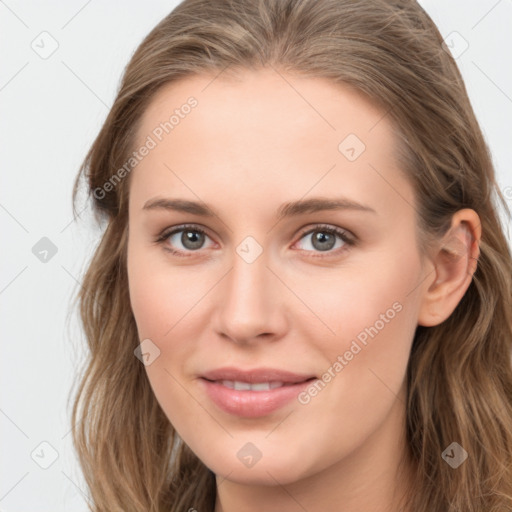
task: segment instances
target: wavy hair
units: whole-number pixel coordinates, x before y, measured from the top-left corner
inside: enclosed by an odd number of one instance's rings
[[[512,319],[511,306],[512,256],[497,209],[502,206],[510,219],[510,212],[496,179],[491,157],[455,61],[444,47],[438,28],[415,0],[184,0],[145,37],[126,67],[113,106],[79,169],[73,188],[74,214],[82,176],[97,219],[104,221],[106,226],[77,293],[81,323],[87,340],[87,359],[80,375],[72,412],[73,443],[90,493],[91,511],[186,512],[192,503],[200,511],[213,511],[216,497],[215,476],[182,442],[157,402],[142,365],[133,352],[140,343],[129,299],[126,261],[129,177],[107,192],[102,187],[125,164],[132,152],[141,117],[157,91],[168,83],[200,74],[219,74],[267,67],[305,77],[320,77],[356,88],[384,110],[394,126],[399,143],[400,169],[414,186],[421,250],[447,232],[454,212],[469,207],[480,215],[482,232],[478,265],[468,289],[451,316],[436,327],[417,326],[407,369],[406,445],[416,467],[405,510],[419,512],[512,512]],[[456,440],[470,456],[455,470],[442,459],[443,450]]]

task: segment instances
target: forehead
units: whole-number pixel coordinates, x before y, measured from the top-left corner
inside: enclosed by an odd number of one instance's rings
[[[150,138],[156,145],[137,166],[133,177],[134,201],[140,202],[158,194],[176,192],[195,199],[209,195],[208,190],[229,191],[226,197],[253,200],[256,193],[274,197],[279,192],[288,192],[283,200],[301,197],[308,193],[325,195],[337,188],[360,198],[374,195],[374,201],[384,203],[401,197],[412,202],[412,193],[398,171],[396,159],[396,139],[391,121],[384,111],[360,92],[344,84],[336,84],[326,79],[300,77],[269,69],[239,73],[235,75],[197,75],[166,85],[155,95],[142,117],[138,132],[137,148]]]
[[[142,116],[138,140],[155,129],[155,124],[168,120],[175,111],[180,117],[174,121],[180,123],[184,118],[180,111],[192,97],[198,104],[192,109],[194,114],[196,128],[212,127],[218,131],[217,137],[222,136],[222,129],[236,126],[240,128],[255,128],[270,134],[279,131],[282,138],[296,135],[305,128],[310,132],[338,132],[337,136],[342,135],[343,130],[350,129],[357,131],[364,139],[366,131],[371,131],[385,118],[385,112],[371,99],[348,84],[338,84],[324,78],[291,75],[276,70],[264,68],[259,70],[245,70],[234,73],[206,74],[193,75],[165,85],[155,94]],[[383,124],[385,128],[391,128],[387,118]]]

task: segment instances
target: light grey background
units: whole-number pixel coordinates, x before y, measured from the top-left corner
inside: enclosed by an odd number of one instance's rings
[[[2,230],[0,286],[1,330],[2,340],[0,376],[0,511],[17,512],[87,511],[82,494],[86,488],[71,445],[68,396],[73,375],[83,356],[83,339],[74,310],[68,320],[70,299],[81,278],[101,234],[93,222],[89,207],[82,214],[82,220],[73,223],[71,204],[72,183],[79,166],[110,108],[124,67],[141,40],[178,2],[157,0],[151,2],[82,0],[45,2],[0,0],[0,46],[3,50],[0,71],[0,156],[2,185],[0,189],[0,222]],[[422,0],[422,4],[448,39],[464,77],[471,100],[494,158],[500,184],[512,208],[512,155],[510,121],[512,117],[512,0]],[[58,250],[55,255],[48,254],[46,263],[39,260],[31,249],[44,237],[48,237]],[[52,44],[59,47],[49,57],[43,53],[52,50]]]

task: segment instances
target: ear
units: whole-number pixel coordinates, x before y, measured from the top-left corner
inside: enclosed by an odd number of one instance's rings
[[[434,265],[433,278],[427,280],[428,289],[424,290],[418,317],[418,325],[427,326],[439,325],[451,315],[469,287],[477,267],[477,261],[480,254],[479,244],[481,239],[481,225],[479,215],[473,209],[462,209],[455,213],[452,218],[451,227],[436,247],[431,258]]]

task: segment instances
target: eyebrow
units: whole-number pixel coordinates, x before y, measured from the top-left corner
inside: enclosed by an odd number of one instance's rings
[[[322,211],[343,210],[353,210],[373,213],[377,213],[374,209],[370,207],[345,198],[327,198],[316,197],[308,199],[289,202],[282,204],[276,213],[279,220],[304,214]],[[144,210],[165,210],[182,212],[205,217],[211,217],[215,215],[214,209],[205,203],[182,199],[163,198],[157,197],[147,201],[142,208]]]

